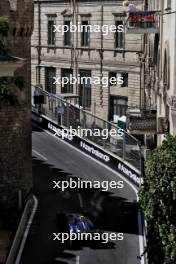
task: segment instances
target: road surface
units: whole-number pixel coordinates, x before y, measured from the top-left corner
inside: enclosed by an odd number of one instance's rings
[[[54,263],[67,264],[71,263],[80,264],[136,264],[140,263],[137,257],[139,254],[139,242],[137,212],[136,195],[133,189],[124,181],[124,189],[111,189],[105,192],[99,189],[69,189],[63,192],[58,188],[53,189],[53,181],[59,181],[68,180],[69,177],[80,178],[83,180],[115,181],[122,180],[116,173],[114,173],[92,159],[84,155],[59,139],[33,126],[33,183],[34,185],[33,190],[39,202],[38,208],[29,232],[21,258],[20,264],[49,264]],[[58,241],[53,241],[53,233],[60,232],[56,217],[56,212],[80,213],[86,208],[91,214],[91,216],[97,228],[107,232],[125,233],[123,241],[118,241],[106,244],[99,243],[92,245],[70,248]]]

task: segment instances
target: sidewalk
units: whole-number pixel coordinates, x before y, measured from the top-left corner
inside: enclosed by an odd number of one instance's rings
[[[7,230],[4,230],[0,229],[0,264],[4,264],[8,253],[10,248],[11,242],[12,242],[11,239],[11,232]]]

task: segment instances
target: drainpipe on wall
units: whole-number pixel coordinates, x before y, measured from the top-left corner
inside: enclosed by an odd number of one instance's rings
[[[163,75],[162,69],[163,67],[163,60],[162,62],[163,56],[163,52],[162,54],[163,46],[163,20],[164,4],[164,0],[161,0],[161,8],[160,23],[160,72],[159,77],[161,78],[159,78],[161,82]]]
[[[103,43],[104,39],[103,38],[103,33],[101,29],[101,45],[100,56],[100,66],[101,80],[100,95],[100,103],[102,107],[103,101],[103,86],[102,82],[103,72]],[[102,2],[101,7],[101,27],[102,29],[102,27],[104,23],[104,7]]]
[[[37,47],[38,55],[38,61],[37,78],[36,82],[37,80],[37,84],[40,84],[41,76],[40,70],[41,56],[41,10],[40,1],[38,0],[38,49]]]

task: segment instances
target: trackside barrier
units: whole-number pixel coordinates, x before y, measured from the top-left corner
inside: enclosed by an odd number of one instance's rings
[[[17,253],[18,253],[21,242],[24,235],[25,230],[27,225],[30,218],[31,213],[33,209],[35,202],[34,198],[33,198],[29,200],[28,200],[24,209],[19,225],[15,235],[15,237],[12,244],[9,254],[6,261],[6,264],[14,264],[16,259]]]
[[[51,133],[79,149],[89,155],[98,160],[117,171],[134,184],[139,187],[141,184],[142,179],[141,176],[140,171],[130,164],[122,159],[122,158],[115,155],[104,149],[93,142],[81,137],[77,136],[65,135],[64,139],[62,136],[62,131],[64,128],[60,126],[45,116],[37,114],[34,111],[32,114],[32,119],[34,123],[39,124],[39,126],[50,131]]]
[[[77,136],[66,136],[62,139],[62,133],[63,128],[45,116],[37,114],[34,111],[32,114],[32,119],[33,123],[40,125],[38,126],[47,130],[57,137],[58,137],[79,149],[87,154],[100,161],[111,168],[118,172],[138,187],[140,187],[142,180],[140,172],[125,161],[119,157],[118,157],[107,151],[105,151],[101,148],[95,144],[85,139],[81,138]],[[142,216],[141,210],[139,210],[138,217],[139,224],[141,228],[139,233],[141,237],[142,241],[141,245],[142,247],[140,253],[141,255],[145,251],[146,245],[146,223],[144,223],[144,220]],[[141,256],[141,264],[148,264],[147,259],[146,252],[145,254]]]
[[[116,136],[118,137],[104,139],[101,137],[85,137],[66,135],[63,139],[63,130],[70,127],[75,128],[79,127],[90,129],[96,128],[103,129],[105,128],[109,130],[112,128],[118,130],[118,127],[111,123],[101,119],[82,109],[64,100],[58,96],[54,95],[42,90],[41,88],[32,86],[32,121],[50,132],[57,137],[58,137],[105,164],[121,174],[136,186],[139,187],[142,183],[142,174],[141,149],[140,142],[126,132],[124,131],[123,137]],[[146,227],[141,212],[140,213],[141,222],[142,250],[144,251],[146,247]],[[42,95],[43,99],[41,104],[35,104],[34,99],[34,95]],[[141,259],[141,264],[148,264],[146,253]]]
[[[82,109],[78,106],[74,105],[60,97],[54,94],[49,93],[36,86],[32,86],[32,111],[40,115],[47,117],[59,126],[65,128],[69,128],[71,127],[76,129],[79,127],[82,129],[87,129],[92,130],[96,128],[100,131],[107,130],[109,131],[113,129],[117,132],[115,136],[107,135],[109,136],[105,139],[102,135],[98,136],[88,136],[84,137],[84,138],[97,145],[116,156],[121,158],[133,167],[137,169],[140,175],[141,169],[141,147],[140,143],[137,139],[130,135],[123,129],[123,136],[118,134],[120,129],[117,125],[113,124],[95,116],[89,112]],[[39,101],[36,103],[35,99],[38,95]],[[42,103],[39,103],[40,99]]]

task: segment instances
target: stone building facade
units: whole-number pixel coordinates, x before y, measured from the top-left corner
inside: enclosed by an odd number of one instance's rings
[[[106,35],[101,32],[75,32],[62,34],[62,32],[58,32],[53,33],[53,25],[70,25],[71,22],[74,25],[109,25],[123,25],[125,28],[127,7],[123,7],[123,1],[70,1],[52,0],[48,1],[42,0],[38,1],[34,0],[34,29],[32,37],[32,84],[37,85],[42,85],[43,89],[51,93],[55,93],[64,97],[72,97],[75,95],[79,97],[76,103],[82,106],[87,110],[100,117],[106,120],[114,121],[116,116],[120,116],[125,115],[128,107],[138,109],[140,105],[140,90],[141,86],[140,71],[139,55],[142,45],[142,35],[133,35],[127,34],[125,29],[122,33],[110,32]],[[52,82],[54,76],[60,77],[67,76],[71,73],[73,76],[106,77],[123,77],[123,85],[107,85],[103,83],[98,84],[96,83],[84,85],[74,84],[73,86],[57,83],[54,86]],[[138,5],[142,1],[132,1]]]
[[[176,2],[173,0],[167,0],[155,1],[147,0],[148,10],[157,11],[160,18],[160,28],[158,34],[149,34],[146,40],[146,45],[145,69],[147,78],[145,83],[146,99],[146,103],[148,108],[155,109],[157,114],[157,120],[156,118],[157,128],[157,142],[159,146],[167,134],[176,135],[176,12],[175,14],[176,6]]]
[[[9,26],[8,36],[5,40],[5,45],[8,50],[8,55],[0,55],[0,68],[4,70],[0,75],[0,86],[2,82],[2,78],[9,76],[9,69],[13,66],[15,70],[10,73],[10,78],[14,78],[22,80],[20,90],[14,84],[10,83],[8,87],[17,98],[17,102],[13,105],[0,101],[0,194],[0,221],[7,225],[10,223],[12,218],[24,203],[25,202],[32,187],[31,150],[31,106],[30,102],[31,86],[30,40],[31,35],[33,28],[33,4],[31,0],[4,0],[0,2],[0,17],[3,16],[7,17]],[[18,61],[23,61],[23,66],[17,68]],[[12,56],[19,57],[14,59],[15,58]]]

